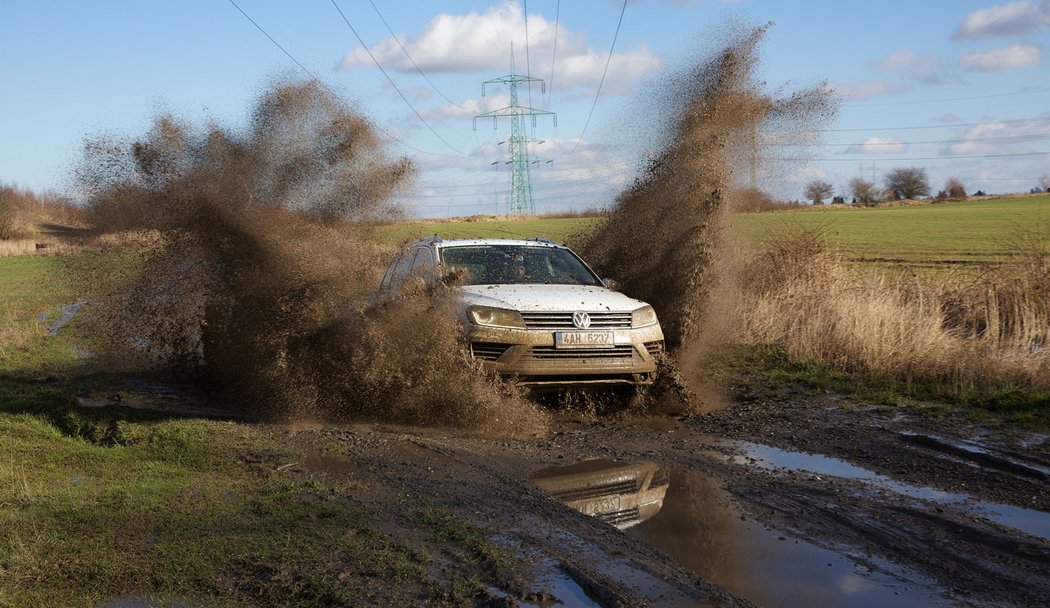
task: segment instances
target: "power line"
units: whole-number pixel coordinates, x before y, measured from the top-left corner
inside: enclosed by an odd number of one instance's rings
[[[300,68],[315,80],[320,81],[320,79],[301,63],[288,51],[273,38],[233,0],[228,0],[231,4],[261,32],[265,36],[293,62]]]
[[[921,100],[860,104],[848,102],[851,107],[874,107],[904,105],[912,105],[928,103],[935,103],[953,101],[959,101],[1006,97],[1022,95],[1041,94],[1050,92],[1050,89],[1039,89],[1028,91],[1020,91],[1012,93],[989,94],[985,95],[963,97]]]
[[[968,143],[980,143],[996,141],[1037,141],[1050,139],[1050,135],[1017,135],[1015,136],[989,137],[976,139],[933,140],[921,141],[901,141],[846,143],[770,143],[765,145],[771,147],[843,147],[863,145],[868,146],[909,145],[933,144]]]
[[[411,56],[392,29],[376,5],[373,0],[368,0],[387,29],[393,39],[398,45],[408,60],[410,61],[417,71],[426,81],[434,91],[451,104],[465,109],[467,106],[461,105],[452,100],[439,89],[429,78]]]
[[[310,70],[306,67],[272,37],[233,0],[227,0],[268,39],[278,48],[294,63],[316,82],[334,95],[335,98],[348,109],[353,109],[337,94],[326,84]],[[370,123],[388,138],[404,147],[422,154],[433,156],[446,156],[443,154],[430,152],[420,149],[405,142],[395,136],[376,123]]]
[[[349,28],[353,33],[369,56],[401,98],[417,117],[437,138],[447,146],[458,153],[465,155],[460,149],[454,146],[442,137],[422,116],[411,103],[375,57],[372,53],[356,30],[352,25],[335,0],[331,0],[333,5]]]
[[[531,77],[531,66],[530,57],[529,38],[528,17],[527,0],[523,0],[523,10],[526,50],[526,76]],[[531,86],[531,79],[527,84],[529,102],[529,106],[532,107]]]
[[[989,121],[974,123],[955,123],[939,125],[904,126],[894,127],[855,128],[843,129],[814,129],[813,132],[856,132],[879,131],[912,130],[949,128],[970,127],[986,125],[993,123],[1012,124],[1042,121],[1050,121],[1050,117],[1035,117],[1033,118],[1006,120]]]
[[[583,129],[579,138],[568,154],[572,154],[582,141],[594,112],[611,60],[621,26],[627,3],[627,0],[624,0],[619,18],[609,53],[597,91]]]
[[[553,93],[553,87],[557,49],[558,33],[560,18],[560,0],[557,1],[556,8],[556,16],[554,32],[553,50],[551,68],[551,74],[547,84],[548,90],[548,98],[544,105],[544,108],[549,107]]]
[[[893,162],[941,160],[970,159],[979,159],[1013,157],[1040,156],[1050,155],[1050,152],[1034,152],[1030,153],[1013,153],[981,155],[960,155],[928,157],[890,158],[875,158],[870,160],[877,160],[881,162]],[[849,162],[853,163],[858,162],[858,158],[813,158],[809,159],[787,158],[779,158],[769,157],[765,160],[793,162],[804,160],[811,162]]]

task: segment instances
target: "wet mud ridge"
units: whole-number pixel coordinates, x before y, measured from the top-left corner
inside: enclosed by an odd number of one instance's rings
[[[938,421],[936,433],[927,420],[840,402],[821,404],[822,396],[796,396],[786,400],[744,399],[721,411],[700,415],[609,421],[556,420],[550,432],[526,439],[482,439],[429,430],[379,427],[321,428],[289,435],[288,441],[304,445],[339,446],[366,491],[353,494],[363,507],[385,515],[379,526],[403,538],[413,533],[412,513],[421,508],[438,510],[475,527],[509,551],[516,565],[490,586],[492,599],[531,605],[614,606],[693,606],[697,605],[824,606],[1034,606],[1050,595],[1050,509],[1045,472],[1047,449],[1043,437],[1012,441],[973,437],[973,429]],[[445,576],[465,566],[452,547],[444,562]]]
[[[528,479],[537,463],[531,442],[514,442],[421,435],[393,429],[340,429],[324,428],[296,434],[290,441],[303,445],[341,445],[347,461],[354,462],[351,477],[369,489],[353,495],[369,511],[386,514],[377,524],[381,530],[405,539],[417,534],[418,511],[446,513],[452,518],[478,528],[509,553],[514,572],[494,575],[489,591],[493,599],[513,600],[522,605],[617,606],[739,606],[750,605],[682,567],[641,539],[625,534],[613,526],[563,505]],[[465,566],[454,541],[449,543],[438,578],[454,578]],[[554,455],[544,455],[543,462],[558,462]]]

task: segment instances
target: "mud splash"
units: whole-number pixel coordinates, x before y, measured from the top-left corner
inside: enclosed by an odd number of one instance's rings
[[[641,176],[619,196],[606,221],[584,247],[587,258],[594,261],[602,276],[613,276],[629,294],[651,303],[659,314],[668,345],[686,374],[708,347],[720,342],[718,319],[733,303],[724,300],[734,279],[727,263],[730,245],[724,232],[725,215],[735,202],[747,197],[746,177],[752,176],[752,187],[765,142],[802,137],[809,127],[834,115],[835,103],[822,85],[778,98],[761,92],[762,84],[755,75],[758,58],[757,49],[768,27],[749,30],[731,27],[723,49],[692,67],[664,78],[655,101],[645,108],[658,116],[651,124],[663,125],[647,149],[659,151],[651,155]]]
[[[204,384],[242,414],[277,419],[373,419],[404,423],[493,429],[506,433],[528,432],[545,423],[537,408],[495,378],[479,372],[464,353],[453,314],[447,314],[449,291],[435,290],[376,308],[367,301],[392,253],[386,247],[349,238],[352,225],[403,216],[392,197],[414,174],[409,160],[388,156],[372,124],[316,82],[276,82],[258,98],[247,129],[226,128],[215,124],[196,126],[171,116],[159,116],[145,135],[138,139],[100,138],[88,142],[76,172],[98,231],[133,236],[116,254],[101,255],[86,276],[118,288],[94,309],[96,326],[108,330],[112,358],[129,367],[148,365],[171,372],[179,380]]]

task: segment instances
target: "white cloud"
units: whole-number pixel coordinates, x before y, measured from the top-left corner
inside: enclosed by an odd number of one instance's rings
[[[555,54],[555,24],[539,13],[528,16],[528,57],[526,57],[525,30],[522,9],[517,3],[508,2],[491,8],[482,13],[442,14],[432,18],[417,36],[398,36],[411,58],[425,73],[441,73],[483,71],[502,73],[510,72],[512,44],[517,73],[525,73],[527,64],[532,75],[546,79],[551,75],[551,61]],[[602,77],[608,55],[607,51],[591,49],[587,46],[582,33],[572,32],[560,23],[557,27],[557,51],[553,84],[561,90],[579,86],[595,87]],[[605,93],[627,92],[627,84],[660,67],[660,57],[645,45],[626,51],[614,52],[610,61]],[[415,72],[416,68],[393,38],[388,38],[369,48],[370,52],[385,69],[402,72]],[[375,65],[365,48],[357,47],[347,52],[337,66],[342,70]]]
[[[944,155],[977,155],[1024,152],[1033,149],[1024,145],[1028,141],[1043,141],[1050,136],[1050,117],[1016,122],[988,121],[969,128],[957,139],[963,140],[947,146],[940,152]]]
[[[909,85],[881,80],[875,80],[852,84],[833,82],[828,84],[834,93],[846,101],[861,101],[879,97],[906,93],[912,89]]]
[[[871,62],[872,67],[884,71],[897,73],[906,79],[926,84],[941,84],[950,83],[957,84],[962,80],[952,72],[949,65],[943,60],[932,57],[921,56],[910,50],[904,50],[893,53],[882,59]]]
[[[966,16],[953,35],[953,39],[974,39],[990,36],[1016,36],[1032,32],[1042,27],[1050,27],[1050,1],[1044,0],[1037,5],[1027,0],[998,5],[972,12]]]
[[[1027,43],[1018,43],[1005,48],[996,49],[983,53],[972,53],[964,55],[961,60],[961,65],[963,69],[975,71],[997,71],[1014,68],[1028,67],[1041,64],[1042,50],[1038,45]]]
[[[460,104],[448,104],[420,111],[423,117],[430,122],[437,122],[447,120],[467,120],[484,113],[508,106],[510,102],[510,96],[506,92],[477,99],[468,99]],[[478,122],[477,128],[491,128],[491,123],[483,119]]]
[[[887,138],[871,137],[862,142],[851,145],[846,149],[845,153],[854,154],[898,154],[906,152],[908,148],[907,144],[900,140],[893,138]]]

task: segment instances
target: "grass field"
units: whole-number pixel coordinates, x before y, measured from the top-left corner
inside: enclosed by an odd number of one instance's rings
[[[442,543],[409,547],[374,527],[377,515],[355,505],[354,494],[369,491],[345,479],[334,479],[292,467],[306,456],[254,427],[186,412],[153,410],[152,380],[101,370],[73,348],[92,343],[78,317],[53,333],[49,329],[67,304],[94,297],[68,278],[69,260],[49,255],[0,258],[0,608],[121,605],[264,606],[359,605],[374,580],[377,587],[396,584],[425,596],[465,579],[436,579],[429,569],[430,554],[440,555]],[[466,522],[420,522],[417,528],[436,532]],[[351,564],[357,585],[348,585],[334,564]],[[116,255],[104,262],[134,268],[133,257]]]
[[[975,264],[998,261],[1038,243],[1045,250],[1050,242],[1050,195],[893,207],[816,209],[803,211],[735,215],[732,220],[734,230],[748,241],[760,241],[770,230],[806,228],[819,231],[832,245],[841,247],[851,259],[859,261],[898,261],[906,263],[950,264],[954,263]]]
[[[851,261],[885,266],[896,263],[912,266],[937,266],[975,265],[998,262],[1017,254],[1041,247],[1044,252],[1050,245],[1050,195],[890,207],[834,207],[767,213],[734,214],[731,219],[731,230],[746,242],[759,244],[772,233],[785,230],[809,229],[819,232],[832,246],[840,247]],[[481,218],[473,220],[416,221],[365,228],[364,236],[392,245],[435,234],[445,238],[500,237],[513,238],[542,237],[567,243],[602,220],[598,218],[564,218],[490,219]]]
[[[575,236],[601,221],[599,218],[571,217],[569,218],[553,218],[497,219],[487,218],[443,220],[439,221],[421,220],[354,229],[354,233],[386,244],[397,245],[415,240],[427,236],[437,235],[445,239],[468,238],[500,238],[521,239],[533,237],[549,238],[558,242],[572,242]]]

